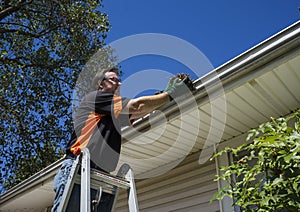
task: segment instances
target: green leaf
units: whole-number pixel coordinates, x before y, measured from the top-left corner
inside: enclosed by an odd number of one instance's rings
[[[284,181],[283,180],[282,178],[275,178],[275,180],[273,180],[272,184],[273,186],[278,184]]]
[[[290,154],[284,157],[284,161],[287,163],[290,163],[290,161],[293,156],[293,154]]]

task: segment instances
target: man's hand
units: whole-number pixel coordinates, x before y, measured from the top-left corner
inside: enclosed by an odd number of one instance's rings
[[[172,100],[178,97],[195,90],[195,86],[194,88],[193,82],[190,78],[189,75],[183,74],[181,73],[176,76],[172,77],[169,82],[164,92],[167,92],[169,96],[170,100]]]

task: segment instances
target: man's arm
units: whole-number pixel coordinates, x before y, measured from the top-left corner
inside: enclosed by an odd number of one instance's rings
[[[127,105],[126,108],[123,109],[122,113],[132,114],[131,117],[133,119],[139,118],[151,112],[165,104],[168,103],[175,98],[192,91],[189,88],[191,84],[192,86],[192,82],[189,77],[186,77],[182,79],[177,77],[171,79],[170,80],[167,87],[164,91],[164,92],[157,95],[147,96],[145,96],[130,100]]]
[[[122,113],[132,114],[131,118],[135,119],[138,118],[142,117],[147,114],[151,112],[169,102],[171,101],[167,92],[163,92],[163,93],[157,95],[145,96],[140,97],[133,99],[131,99],[123,110]]]

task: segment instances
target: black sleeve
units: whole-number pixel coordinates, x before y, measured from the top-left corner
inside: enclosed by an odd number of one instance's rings
[[[94,111],[95,113],[102,114],[111,115],[113,111],[112,112],[113,98],[113,94],[109,93],[105,93],[97,91],[91,93],[87,96],[86,96],[85,100],[84,100],[89,107],[93,107],[88,109],[91,111]]]

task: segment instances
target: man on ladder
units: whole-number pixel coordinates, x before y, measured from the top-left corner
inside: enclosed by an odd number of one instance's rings
[[[106,70],[102,70],[97,73],[93,81],[94,91],[86,95],[79,106],[75,116],[74,129],[66,150],[66,158],[63,162],[61,168],[55,177],[54,182],[54,190],[56,194],[53,207],[52,212],[58,211],[73,163],[85,147],[89,150],[91,162],[90,167],[106,173],[114,171],[118,163],[121,146],[121,120],[127,119],[128,124],[130,119],[134,119],[139,118],[166,104],[171,100],[185,93],[189,92],[188,86],[193,82],[187,77],[181,80],[177,78],[170,81],[165,91],[156,95],[139,97],[134,99],[128,99],[115,95],[121,84],[117,74],[117,69],[114,68]],[[110,204],[112,197],[108,195],[101,197],[100,204]],[[70,199],[72,205],[76,208],[80,208],[80,200],[72,197]]]

